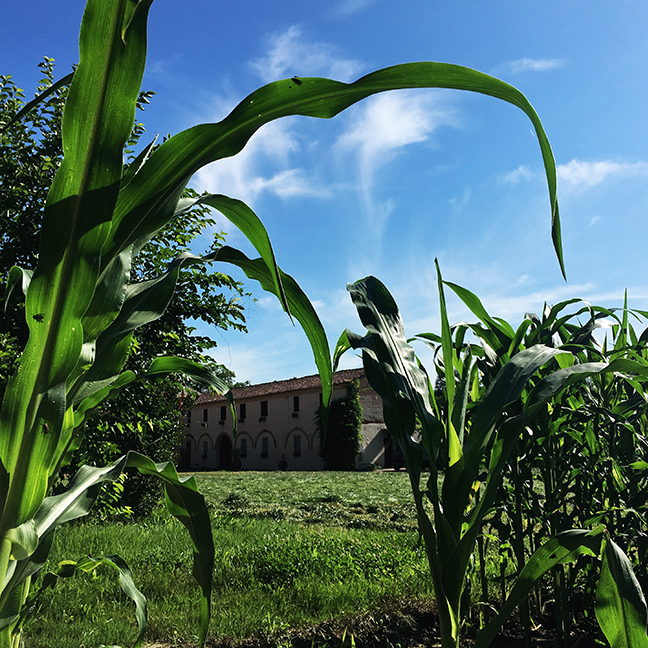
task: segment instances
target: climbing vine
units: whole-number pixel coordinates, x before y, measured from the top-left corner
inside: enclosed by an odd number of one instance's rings
[[[332,401],[329,413],[329,423],[325,436],[323,432],[320,410],[316,416],[316,423],[320,436],[321,447],[320,455],[324,460],[326,470],[354,470],[357,455],[361,447],[361,440],[362,408],[360,403],[359,390],[359,380],[354,380],[348,383],[346,396]]]

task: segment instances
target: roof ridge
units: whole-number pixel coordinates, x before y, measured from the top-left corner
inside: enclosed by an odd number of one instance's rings
[[[255,398],[262,396],[281,393],[287,391],[296,391],[321,387],[321,381],[318,373],[302,377],[273,381],[232,388],[231,392],[234,399]],[[337,385],[364,376],[364,368],[337,370],[333,375],[333,384]],[[196,404],[203,404],[226,401],[225,397],[221,394],[202,393],[196,400]]]

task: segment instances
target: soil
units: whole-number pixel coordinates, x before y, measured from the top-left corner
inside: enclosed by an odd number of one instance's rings
[[[353,648],[436,648],[441,646],[438,628],[438,621],[433,606],[426,602],[409,602],[393,608],[386,607],[368,614],[340,618],[310,627],[293,630],[270,636],[263,636],[237,640],[207,641],[208,648]],[[580,619],[577,627],[562,648],[599,648],[606,644],[597,638],[599,634],[596,625],[586,619]],[[491,648],[527,648],[519,625],[514,619],[491,644]],[[539,625],[533,631],[530,647],[554,648],[558,646],[551,628]],[[151,644],[146,648],[191,648],[176,644]],[[462,643],[462,648],[471,648],[475,643],[467,637]]]

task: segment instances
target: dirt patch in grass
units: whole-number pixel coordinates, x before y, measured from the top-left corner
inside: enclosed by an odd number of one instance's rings
[[[309,627],[286,631],[270,636],[262,636],[236,640],[231,639],[218,641],[208,640],[207,648],[349,648],[353,646],[357,648],[439,648],[440,644],[438,620],[432,603],[424,601],[412,601],[382,608],[371,613],[338,618]],[[493,642],[490,648],[524,648],[525,644],[518,622],[514,618]],[[574,632],[566,644],[569,648],[599,648],[603,644],[592,636],[598,634],[595,627],[587,628],[591,624],[583,619],[583,627]],[[534,629],[531,643],[532,647],[552,648],[557,645],[551,628],[540,625]],[[146,648],[193,648],[193,646],[176,644],[151,644]],[[472,639],[466,638],[462,644],[462,648],[471,648],[474,644]]]

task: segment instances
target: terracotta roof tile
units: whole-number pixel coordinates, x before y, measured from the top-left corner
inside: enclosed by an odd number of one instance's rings
[[[321,388],[320,376],[316,374],[299,378],[258,384],[232,389],[233,398],[237,400],[252,399],[288,392]],[[342,370],[335,373],[333,377],[333,385],[336,386],[364,377],[364,369],[358,369]],[[196,401],[196,405],[210,403],[227,402],[223,395],[206,393],[200,395]]]

